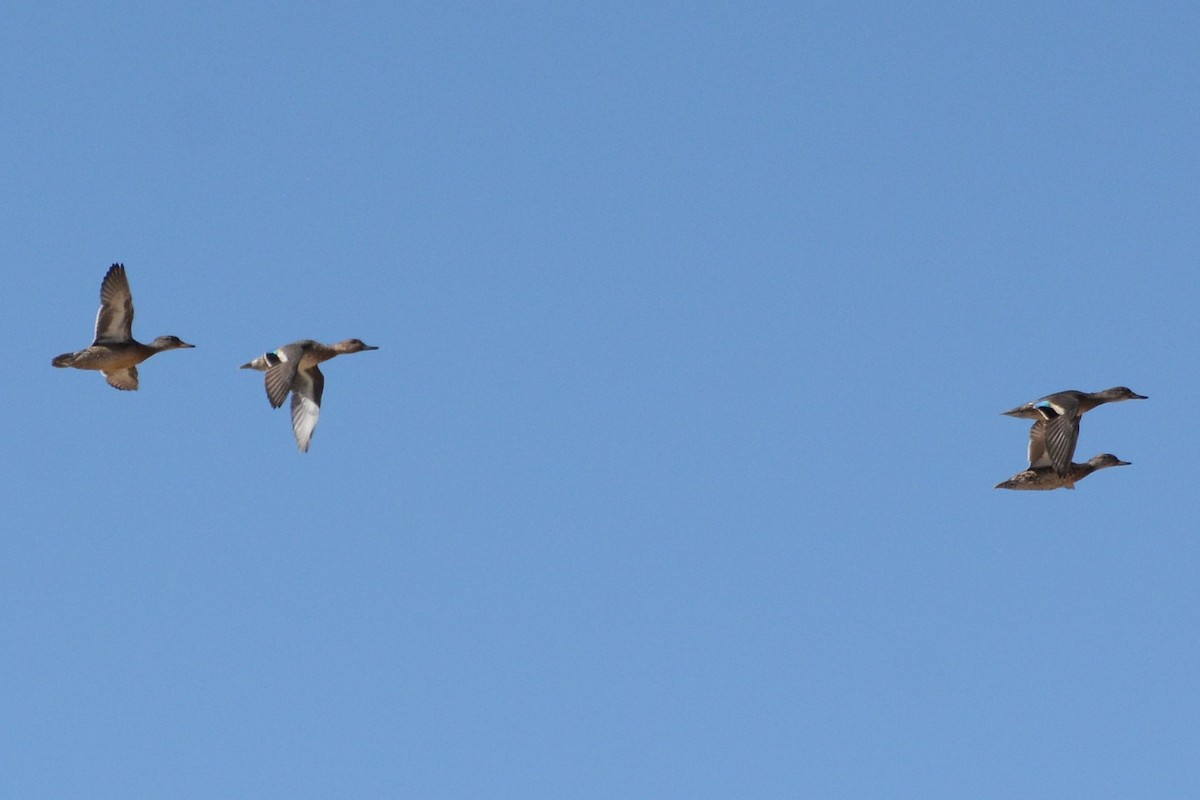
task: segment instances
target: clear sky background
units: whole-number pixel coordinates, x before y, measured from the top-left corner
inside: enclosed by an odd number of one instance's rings
[[[16,3],[0,28],[0,230],[6,250],[3,525],[0,546],[0,794],[6,797],[817,798],[1119,798],[1200,796],[1200,552],[1196,456],[1200,10],[1192,3],[1057,4],[695,3],[349,3]],[[998,412],[1056,390],[1116,385],[1151,396],[1088,414],[1077,457],[1112,451],[1134,465],[1092,475],[1073,492],[1005,493],[991,486],[1023,468],[1028,425]],[[136,394],[111,390],[98,374],[50,368],[51,357],[90,343],[101,276],[117,260],[128,265],[139,339],[174,333],[197,346],[147,361]],[[353,337],[381,348],[329,362],[323,412],[309,454],[297,452],[286,411],[269,409],[260,376],[236,366],[290,340]]]

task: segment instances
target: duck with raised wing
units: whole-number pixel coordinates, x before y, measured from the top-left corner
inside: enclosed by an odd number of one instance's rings
[[[265,389],[272,408],[280,407],[291,392],[291,412],[294,434],[300,450],[307,453],[319,416],[325,378],[317,365],[338,355],[380,349],[366,344],[358,339],[349,339],[329,345],[312,340],[301,340],[264,354],[240,366],[241,369],[252,369],[265,372]]]
[[[109,385],[121,390],[138,390],[138,371],[136,365],[161,351],[195,347],[174,336],[159,336],[146,345],[137,341],[131,336],[134,311],[131,292],[124,266],[113,263],[103,279],[100,293],[101,305],[96,318],[94,342],[82,351],[59,355],[52,360],[52,366],[101,371]]]
[[[1046,466],[1032,468],[1017,474],[995,486],[998,489],[1027,490],[1051,490],[1059,488],[1075,489],[1074,484],[1097,470],[1110,467],[1130,465],[1131,462],[1122,461],[1114,455],[1105,453],[1095,456],[1085,463],[1072,463],[1064,475],[1059,475],[1052,467]]]
[[[1013,417],[1037,420],[1031,428],[1028,452],[1030,469],[1050,466],[1060,478],[1065,478],[1071,466],[1079,435],[1080,417],[1088,411],[1102,404],[1137,399],[1148,399],[1125,387],[1114,387],[1103,391],[1092,393],[1070,390],[1055,393],[1002,413]]]

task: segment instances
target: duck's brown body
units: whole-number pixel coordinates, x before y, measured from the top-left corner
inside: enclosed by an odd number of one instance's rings
[[[1060,475],[1051,467],[1038,467],[1029,469],[1013,476],[1009,479],[996,485],[998,489],[1029,490],[1051,490],[1061,488],[1074,489],[1074,484],[1098,470],[1109,467],[1129,465],[1131,463],[1122,461],[1112,454],[1100,454],[1084,463],[1072,463],[1064,475]]]

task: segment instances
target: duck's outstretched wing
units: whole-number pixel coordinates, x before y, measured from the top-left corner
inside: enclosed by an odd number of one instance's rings
[[[1044,442],[1046,457],[1057,474],[1064,477],[1070,468],[1079,436],[1079,418],[1073,415],[1061,415],[1045,421],[1045,431]]]
[[[1028,451],[1029,468],[1033,469],[1042,466],[1051,466],[1045,449],[1045,432],[1046,424],[1044,419],[1039,418],[1031,427],[1029,440]]]
[[[1065,476],[1070,468],[1079,436],[1079,417],[1072,415],[1064,414],[1038,420],[1031,428],[1028,452],[1030,470],[1040,467],[1050,467],[1060,476]]]
[[[266,392],[270,403],[273,408],[280,407],[292,389],[303,353],[303,347],[296,344],[289,344],[265,355],[270,365],[266,372],[265,381]]]
[[[138,372],[136,366],[132,366],[123,370],[107,371],[102,372],[108,384],[117,389],[131,391],[138,389]]]
[[[321,400],[323,394],[324,376],[315,364],[310,368],[298,371],[292,385],[291,413],[294,433],[299,449],[303,452],[307,451],[319,417]]]
[[[132,327],[134,312],[130,288],[123,264],[113,264],[103,279],[100,293],[101,305],[96,318],[95,336],[93,344],[127,342],[132,339]]]

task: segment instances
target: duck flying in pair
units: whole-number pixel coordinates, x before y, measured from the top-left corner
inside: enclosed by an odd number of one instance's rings
[[[121,390],[137,390],[139,385],[137,365],[156,354],[167,350],[195,347],[172,335],[160,336],[145,345],[132,337],[134,310],[131,291],[124,266],[120,263],[111,265],[102,282],[100,294],[101,304],[96,319],[94,340],[90,346],[80,351],[60,355],[51,360],[54,367],[101,371],[109,385]]]
[[[264,354],[240,366],[241,369],[251,369],[264,372],[266,393],[272,409],[280,407],[290,392],[293,430],[299,449],[307,453],[318,420],[325,379],[317,364],[339,355],[379,349],[356,339],[349,339],[329,345],[312,340],[300,340]]]
[[[137,365],[159,352],[174,349],[195,347],[174,336],[161,336],[144,345],[132,337],[134,310],[132,296],[125,268],[122,264],[113,264],[102,281],[100,294],[101,304],[96,319],[93,344],[80,351],[60,355],[51,360],[53,366],[100,371],[111,386],[123,390],[135,390],[139,387]],[[259,356],[240,367],[265,372],[266,393],[272,408],[279,408],[290,393],[294,436],[301,451],[307,451],[318,420],[325,379],[317,364],[339,355],[377,349],[356,338],[328,345],[312,340],[300,340]]]
[[[1049,467],[1060,477],[1065,477],[1070,470],[1079,435],[1080,417],[1101,404],[1148,398],[1125,387],[1114,387],[1103,391],[1093,393],[1070,390],[1055,393],[1001,413],[1008,416],[1036,420],[1031,428],[1028,452],[1030,468]]]
[[[1095,456],[1085,463],[1072,463],[1065,475],[1059,475],[1051,467],[1045,466],[1027,469],[996,485],[996,489],[1025,490],[1051,490],[1061,488],[1074,489],[1074,484],[1096,471],[1105,468],[1128,465],[1132,462],[1123,461],[1111,454],[1106,453]]]

